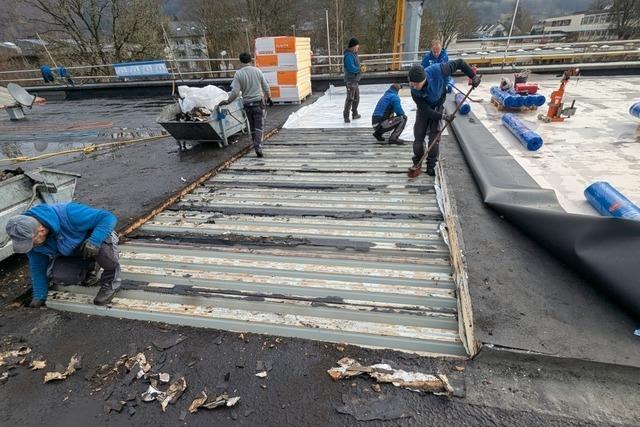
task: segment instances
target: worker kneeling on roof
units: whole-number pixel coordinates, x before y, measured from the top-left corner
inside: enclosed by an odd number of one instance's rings
[[[442,119],[451,122],[455,116],[445,113],[443,106],[446,98],[446,88],[448,79],[455,71],[460,70],[468,77],[472,79],[472,84],[475,89],[481,82],[480,76],[476,74],[462,58],[442,64],[434,64],[425,68],[418,64],[414,64],[409,71],[408,77],[410,84],[412,97],[417,106],[416,121],[414,125],[413,161],[414,167],[418,165],[425,151],[425,138],[428,133],[428,138],[430,150],[426,162],[426,173],[431,176],[435,176],[435,166],[438,159],[439,149],[436,139],[441,128]]]
[[[391,144],[403,144],[404,142],[400,138],[407,122],[407,116],[402,108],[399,95],[400,85],[394,82],[378,102],[374,110],[372,117],[372,124],[374,128],[373,136],[379,141],[384,141],[384,133],[392,131],[388,142]]]
[[[12,240],[14,253],[27,253],[31,274],[33,295],[30,307],[42,307],[46,302],[50,281],[55,285],[81,285],[88,286],[97,283],[98,264],[103,270],[99,280],[100,288],[94,300],[95,305],[104,305],[110,303],[121,285],[119,260],[117,248],[118,238],[114,230],[117,219],[110,211],[93,208],[79,203],[73,202],[49,205],[44,204],[33,207],[23,214],[11,218],[6,225],[6,231]]]

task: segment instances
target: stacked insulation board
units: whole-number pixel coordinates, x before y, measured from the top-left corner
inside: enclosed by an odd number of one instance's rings
[[[271,88],[272,99],[274,102],[297,103],[311,94],[311,53],[310,38],[280,36],[282,37],[262,37],[256,39],[255,48],[256,66],[262,70]]]

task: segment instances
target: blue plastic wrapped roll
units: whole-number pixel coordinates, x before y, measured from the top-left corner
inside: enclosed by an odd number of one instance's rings
[[[584,195],[591,205],[602,215],[636,220],[640,220],[640,208],[628,199],[607,182],[596,182],[587,187],[584,191]]]
[[[542,147],[543,141],[540,135],[529,128],[513,114],[509,113],[503,115],[502,120],[503,123],[529,151],[535,151]]]
[[[544,95],[540,94],[536,94],[532,95],[528,95],[534,98],[534,101],[533,105],[535,105],[537,107],[543,106],[546,102],[546,98]]]
[[[637,118],[640,118],[640,102],[637,102],[630,106],[629,112],[631,115]]]
[[[514,95],[507,91],[502,91],[499,87],[495,86],[490,89],[491,94],[495,100],[503,106],[507,108],[521,108],[524,104],[524,98],[518,95]]]
[[[470,105],[466,102],[460,107],[459,112],[460,114],[464,115],[468,114],[471,110],[471,109]],[[455,94],[455,99],[456,105],[459,105],[462,101],[464,99],[464,95],[460,93]]]

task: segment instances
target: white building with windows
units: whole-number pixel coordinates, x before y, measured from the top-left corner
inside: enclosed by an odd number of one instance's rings
[[[548,18],[536,24],[532,27],[531,34],[565,33],[567,36],[567,40],[579,41],[600,40],[615,37],[612,27],[612,18],[609,6],[602,10],[579,12],[569,15]]]
[[[203,28],[197,22],[183,21],[174,21],[169,23],[168,36],[172,51],[179,63],[180,72],[185,73],[203,71],[208,71],[211,69],[208,61],[194,61],[195,58],[200,60],[209,58],[205,35]]]

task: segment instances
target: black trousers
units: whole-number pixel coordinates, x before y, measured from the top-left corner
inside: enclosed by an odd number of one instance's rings
[[[375,132],[381,136],[385,133],[391,131],[392,131],[388,141],[394,141],[399,140],[402,133],[406,125],[407,121],[407,116],[395,116],[377,123],[374,127]]]
[[[353,116],[358,115],[359,95],[359,82],[346,82],[346,88],[347,94],[344,107],[343,114],[344,119],[348,119],[350,110]]]
[[[425,145],[425,139],[428,135],[428,146],[432,147],[429,151],[426,161],[426,167],[435,167],[439,154],[439,141],[436,141],[436,137],[441,127],[441,120],[430,120],[423,116],[418,112],[416,117],[416,121],[414,125],[414,138],[413,149],[414,155],[412,159],[415,166],[418,163],[424,154],[426,146]],[[441,112],[443,107],[439,107],[437,111]]]
[[[248,103],[243,105],[248,118],[254,149],[262,149],[262,145],[264,129],[264,123],[266,115],[266,108],[264,102],[257,102],[253,103]]]
[[[96,263],[103,269],[100,279],[100,285],[110,287],[117,290],[121,284],[119,259],[118,250],[118,236],[113,232],[102,244],[97,255],[94,259],[84,260],[77,255],[71,256],[57,256],[50,265],[47,273],[49,278],[53,283],[61,285],[79,285],[83,283],[94,268]]]

